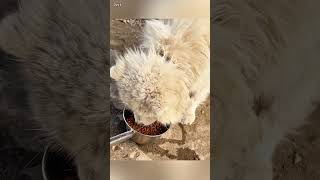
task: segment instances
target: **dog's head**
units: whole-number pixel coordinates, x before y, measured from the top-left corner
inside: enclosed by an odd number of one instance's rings
[[[145,124],[150,124],[157,120],[164,124],[175,123],[180,121],[182,117],[182,114],[190,101],[187,85],[187,80],[184,73],[176,67],[174,63],[167,62],[165,58],[157,54],[154,49],[150,48],[147,53],[139,50],[128,50],[124,56],[119,56],[116,61],[116,65],[112,66],[110,70],[110,76],[116,82],[121,101],[130,109],[134,112],[136,121]]]

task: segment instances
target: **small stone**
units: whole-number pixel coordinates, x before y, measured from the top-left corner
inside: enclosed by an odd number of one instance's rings
[[[295,153],[294,162],[294,164],[297,164],[302,161],[302,157],[297,153]]]
[[[200,160],[205,160],[205,158],[206,160],[205,155],[199,154],[201,155],[198,155]]]
[[[130,159],[134,159],[138,157],[140,154],[139,152],[134,152],[130,153],[129,157]]]
[[[128,154],[125,154],[125,155],[121,157],[126,158],[128,157]]]
[[[112,146],[112,151],[116,151],[122,148],[118,147],[120,146],[114,145],[116,146]]]
[[[122,22],[126,24],[130,22],[130,20],[128,19],[122,19],[124,20],[119,20]]]
[[[139,154],[139,155],[136,159],[136,160],[140,160],[144,161],[149,160],[153,160],[147,156],[148,155],[141,153],[143,154]]]
[[[205,111],[203,110],[202,109],[201,114],[204,114]]]

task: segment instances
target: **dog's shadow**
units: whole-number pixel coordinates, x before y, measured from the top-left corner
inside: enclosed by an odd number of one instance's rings
[[[179,126],[182,132],[182,139],[180,140],[174,139],[170,139],[162,138],[157,141],[150,144],[144,145],[139,146],[139,149],[146,153],[158,154],[159,155],[162,157],[165,156],[169,158],[169,159],[184,160],[199,160],[199,157],[194,150],[192,150],[189,148],[177,148],[177,155],[171,154],[168,150],[161,147],[162,144],[168,143],[172,144],[176,144],[180,146],[184,145],[186,142],[186,135],[187,133],[182,124],[179,124]]]

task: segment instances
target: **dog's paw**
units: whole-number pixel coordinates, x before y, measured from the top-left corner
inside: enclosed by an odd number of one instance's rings
[[[191,113],[187,113],[183,118],[181,122],[183,124],[187,125],[191,125],[195,120],[195,113],[193,112]]]

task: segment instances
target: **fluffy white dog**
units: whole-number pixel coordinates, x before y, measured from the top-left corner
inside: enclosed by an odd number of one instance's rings
[[[209,19],[198,19],[194,20],[174,20],[164,21],[154,20],[146,22],[143,34],[143,42],[139,49],[129,49],[123,56],[119,56],[116,60],[116,64],[110,68],[110,76],[116,83],[117,89],[119,93],[119,97],[126,107],[130,109],[135,113],[135,117],[137,121],[145,124],[149,124],[157,120],[165,124],[182,122],[186,124],[191,124],[195,119],[195,112],[198,105],[206,99],[210,91],[210,26]]]

